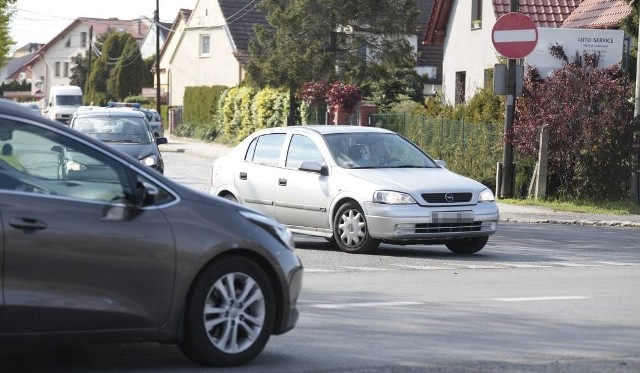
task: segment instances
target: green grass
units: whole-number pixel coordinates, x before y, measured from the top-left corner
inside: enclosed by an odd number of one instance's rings
[[[608,202],[596,201],[556,201],[552,200],[512,199],[500,199],[498,202],[517,205],[540,206],[558,211],[575,212],[606,214],[618,215],[635,214],[640,214],[640,204],[629,201]]]

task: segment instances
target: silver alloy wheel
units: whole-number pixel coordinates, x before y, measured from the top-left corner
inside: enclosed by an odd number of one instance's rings
[[[211,342],[220,350],[226,353],[239,353],[251,347],[259,336],[265,323],[266,313],[265,300],[261,289],[254,279],[244,273],[234,272],[219,278],[211,288],[206,298],[203,314],[205,330]]]
[[[366,223],[363,215],[358,210],[352,209],[348,209],[341,215],[338,227],[340,235],[339,239],[347,246],[358,246],[366,236]]]

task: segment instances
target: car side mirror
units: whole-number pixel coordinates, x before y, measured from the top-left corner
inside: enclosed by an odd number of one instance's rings
[[[167,144],[168,143],[168,139],[165,137],[156,137],[156,139],[155,140],[157,145]]]
[[[443,160],[436,160],[436,164],[441,167],[446,169],[447,167],[447,165],[445,161]]]
[[[303,161],[300,166],[298,170],[318,173],[323,176],[327,176],[328,174],[328,168],[326,164],[320,164],[319,162],[315,161]]]
[[[153,185],[149,183],[143,182],[138,182],[136,186],[135,195],[135,201],[136,207],[142,207],[151,205],[155,203],[156,198],[160,191]]]

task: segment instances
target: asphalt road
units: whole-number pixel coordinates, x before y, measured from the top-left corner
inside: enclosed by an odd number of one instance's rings
[[[405,247],[385,245],[370,255],[353,255],[337,251],[322,239],[296,236],[297,252],[305,266],[304,288],[299,301],[301,315],[297,326],[287,334],[272,337],[262,354],[248,366],[234,369],[213,369],[200,367],[185,359],[175,346],[150,343],[0,350],[0,371],[8,372],[390,372],[640,372],[640,229],[627,227],[585,226],[570,224],[529,224],[505,222],[480,253],[470,256],[455,256],[442,245]],[[205,192],[210,173],[210,160],[178,152],[166,152],[166,175]]]

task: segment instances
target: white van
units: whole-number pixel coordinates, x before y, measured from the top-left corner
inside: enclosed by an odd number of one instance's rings
[[[81,88],[77,86],[52,86],[50,90],[48,103],[44,111],[46,117],[50,119],[59,121],[68,124],[73,114],[83,103],[83,93]]]

